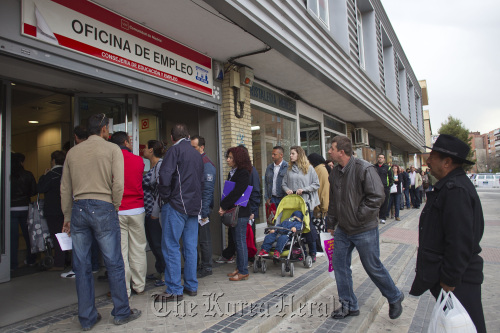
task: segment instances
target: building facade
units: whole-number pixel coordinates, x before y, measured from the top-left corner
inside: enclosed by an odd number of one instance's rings
[[[10,209],[10,153],[19,151],[26,156],[25,167],[38,178],[48,166],[51,151],[73,145],[72,128],[85,122],[91,114],[104,113],[112,120],[111,130],[126,130],[132,139],[134,153],[139,154],[148,140],[158,138],[170,146],[170,128],[177,122],[187,123],[191,135],[198,134],[206,137],[206,152],[217,166],[219,186],[216,190],[216,207],[227,171],[224,154],[229,147],[242,144],[247,147],[263,183],[265,167],[270,163],[272,146],[283,145],[287,161],[290,147],[299,143],[308,154],[316,152],[326,157],[329,141],[334,135],[346,135],[352,138],[358,156],[375,163],[378,153],[386,154],[387,160],[405,166],[412,163],[408,157],[421,152],[425,143],[422,90],[380,0],[334,0],[260,1],[238,0],[149,1],[75,0],[4,0],[0,5],[0,94],[2,165],[1,192],[0,281],[9,281]],[[224,245],[225,229],[218,223],[211,223],[214,252],[219,254]],[[264,207],[257,225],[257,239],[262,238],[264,226]],[[211,221],[218,221],[215,213]]]

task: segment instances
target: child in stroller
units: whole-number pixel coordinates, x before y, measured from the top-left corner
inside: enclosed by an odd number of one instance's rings
[[[273,254],[273,258],[279,259],[282,252],[287,242],[292,238],[292,234],[298,230],[302,230],[303,222],[302,224],[303,216],[301,211],[298,210],[293,212],[289,219],[284,221],[280,224],[276,225],[274,229],[269,230],[269,234],[266,235],[260,251],[258,256],[262,257],[264,256],[268,256],[274,242],[276,242],[275,250]]]

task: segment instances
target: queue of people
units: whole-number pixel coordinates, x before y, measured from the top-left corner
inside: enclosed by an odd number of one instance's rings
[[[166,151],[162,141],[149,140],[144,150],[144,158],[150,161],[150,169],[143,175],[144,163],[142,158],[133,154],[130,140],[126,132],[115,132],[109,141],[109,119],[103,114],[91,116],[88,121],[88,138],[75,127],[75,140],[78,144],[67,152],[56,151],[51,154],[51,168],[47,169],[37,185],[33,175],[23,168],[23,154],[12,154],[12,195],[11,222],[14,228],[20,226],[27,241],[24,231],[30,197],[39,193],[45,193],[45,215],[52,235],[62,230],[72,237],[72,273],[75,278],[78,298],[78,318],[84,330],[90,330],[101,318],[95,306],[93,275],[97,254],[101,254],[107,273],[113,305],[114,325],[125,324],[141,316],[141,310],[129,308],[131,294],[144,294],[147,267],[146,248],[148,243],[155,258],[156,286],[166,289],[155,296],[167,302],[182,300],[185,295],[196,296],[198,292],[198,279],[212,275],[212,244],[210,236],[210,216],[214,206],[214,192],[216,181],[216,167],[205,153],[205,139],[200,136],[190,136],[185,124],[176,124],[171,131],[172,147]],[[332,259],[341,307],[332,313],[332,318],[340,320],[361,313],[353,287],[350,265],[352,252],[356,248],[367,273],[389,303],[389,317],[394,320],[402,314],[404,295],[397,287],[380,260],[378,225],[390,217],[400,221],[400,209],[419,208],[427,194],[429,200],[423,209],[431,215],[421,217],[417,274],[410,294],[419,295],[429,289],[436,298],[440,289],[454,290],[481,332],[484,325],[480,295],[482,268],[479,243],[484,227],[480,203],[470,182],[461,181],[464,175],[460,167],[466,160],[466,148],[449,135],[438,139],[428,161],[430,172],[386,164],[384,155],[378,155],[376,165],[355,157],[350,139],[344,136],[334,137],[328,152],[331,160],[327,161],[318,154],[307,155],[301,146],[291,146],[288,163],[284,158],[285,151],[280,145],[272,149],[272,162],[265,170],[264,197],[266,204],[278,206],[285,196],[295,194],[303,198],[312,217],[324,219],[325,225],[317,230],[330,232],[336,239]],[[230,282],[244,281],[250,278],[248,267],[253,258],[248,249],[250,224],[254,229],[250,241],[254,243],[255,221],[258,216],[261,196],[259,176],[244,145],[230,148],[224,153],[230,170],[226,179],[234,183],[234,187],[220,202],[217,213],[221,216],[233,208],[249,186],[253,186],[248,205],[239,207],[237,223],[228,229],[228,245],[219,262],[236,261],[236,268],[226,274]],[[316,259],[318,233],[313,226],[305,236],[308,255]],[[465,202],[460,211],[436,204],[441,197],[451,197],[453,202]],[[62,270],[65,262],[64,253],[56,245],[54,270]],[[431,260],[428,253],[420,249],[427,244],[443,255],[438,260]],[[429,277],[421,265],[429,260],[440,264]],[[289,221],[295,230],[301,225],[303,216],[300,212]],[[11,242],[11,264],[17,267],[17,244]],[[259,255],[266,255],[277,235],[271,235]],[[464,242],[464,247],[448,240],[451,236]],[[432,225],[438,225],[442,233],[434,236]],[[28,248],[26,263],[32,263],[34,259]],[[279,250],[289,236],[280,238]],[[182,270],[179,252],[183,255],[184,265]],[[449,155],[454,148],[458,154]]]

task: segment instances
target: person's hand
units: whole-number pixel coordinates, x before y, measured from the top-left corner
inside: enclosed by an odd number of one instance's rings
[[[287,195],[293,194],[293,191],[292,190],[288,190],[286,191]]]
[[[327,229],[327,233],[328,231],[333,237],[334,235],[334,229]]]
[[[266,202],[267,205],[270,205],[271,204],[271,200],[269,199],[267,199]]]
[[[223,216],[225,212],[225,210],[224,210],[221,208],[220,208],[218,213],[219,213],[220,216]]]
[[[45,170],[44,175],[48,175],[46,174],[51,170],[48,168],[46,169]]]
[[[276,230],[273,229],[269,230],[269,233],[274,233],[275,231]]]
[[[69,237],[70,235],[71,237],[70,233],[70,221],[65,221],[63,225],[62,231],[63,233],[67,233]]]
[[[303,190],[302,189],[298,189],[296,192],[297,195],[301,195],[303,192]]]
[[[201,220],[202,222],[206,222],[208,219],[208,217],[203,218]]]
[[[294,227],[292,227],[291,230],[294,234],[295,233],[297,229]]]
[[[251,214],[249,218],[249,220],[253,220],[254,218],[254,214]]]
[[[440,284],[442,288],[445,292],[453,292],[455,289],[455,287],[451,287],[442,282],[440,282]]]

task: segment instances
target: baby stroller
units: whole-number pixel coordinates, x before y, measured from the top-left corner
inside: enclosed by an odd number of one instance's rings
[[[265,273],[267,269],[266,259],[272,260],[276,264],[281,263],[281,275],[284,277],[288,271],[292,278],[294,274],[294,262],[302,261],[306,268],[310,268],[312,265],[312,257],[305,255],[303,243],[301,238],[301,234],[310,232],[310,219],[308,206],[302,197],[295,194],[284,196],[278,206],[275,217],[266,229],[266,232],[273,229],[278,230],[288,229],[274,226],[289,218],[293,212],[299,210],[303,213],[302,229],[295,232],[285,247],[284,251],[280,255],[279,259],[273,257],[274,252],[272,249],[267,256],[257,257],[253,265],[253,272],[257,273],[260,269],[262,273]]]

